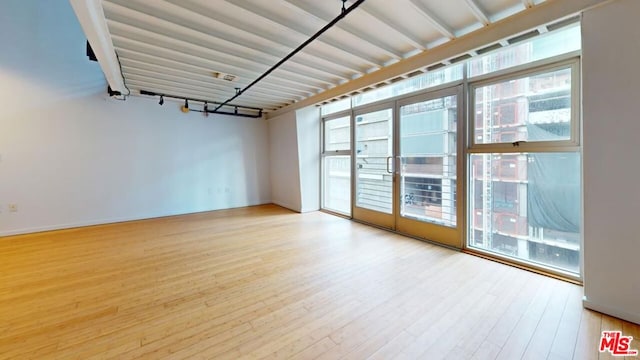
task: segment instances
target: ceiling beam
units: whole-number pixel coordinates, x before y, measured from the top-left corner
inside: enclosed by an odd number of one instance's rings
[[[157,72],[183,78],[204,82],[211,82],[215,84],[221,84],[228,85],[229,81],[213,78],[210,73],[205,74],[190,72],[161,65],[152,64],[127,58],[121,60],[122,62],[123,68],[127,68],[139,70],[146,70],[150,72]],[[256,87],[261,88],[265,92],[277,92],[291,95],[289,96],[304,98],[315,95],[315,92],[307,90],[295,89],[284,84],[274,83],[265,79],[264,82],[260,82]]]
[[[297,34],[302,38],[307,38],[313,35],[303,28],[294,23],[284,23],[284,19],[280,19],[273,14],[261,11],[254,6],[250,6],[244,1],[235,2],[235,1],[226,0],[229,4],[241,9],[244,11],[286,31]],[[366,59],[355,56],[352,52],[340,47],[338,47],[321,39],[315,40],[331,48],[336,50],[345,55],[357,58],[358,60],[366,62],[370,66],[378,66],[378,62],[369,61],[373,59],[366,58]],[[333,66],[339,67],[343,71],[347,71],[352,74],[364,74],[364,70],[354,65],[349,66],[338,63],[337,64],[333,58],[330,63]],[[324,57],[317,57],[317,53],[312,55],[323,61],[327,61]],[[296,59],[291,59],[287,62],[296,62]],[[298,55],[298,59],[304,58],[299,56]],[[280,60],[281,56],[277,59]]]
[[[122,37],[117,35],[112,35],[113,44],[117,48],[122,48],[130,50],[134,50],[154,56],[160,54],[165,57],[173,60],[203,67],[209,67],[211,72],[218,71],[225,73],[237,75],[242,72],[249,76],[259,76],[264,69],[248,68],[238,63],[231,65],[218,60],[214,60],[203,56],[189,54],[164,45],[153,44]],[[331,81],[308,74],[296,74],[283,69],[277,70],[286,74],[288,78],[298,81],[302,81],[327,85],[335,85]],[[321,89],[325,89],[321,85],[317,85]]]
[[[265,35],[256,30],[251,27],[243,26],[238,27],[239,24],[230,19],[211,9],[195,3],[187,2],[183,0],[163,0],[178,6],[216,21],[237,29],[237,31],[246,32],[251,34],[266,39]],[[337,44],[332,44],[330,45],[349,55],[357,58],[361,61],[365,62],[371,66],[381,66],[376,59],[366,54],[356,51],[351,48]],[[285,45],[281,42],[282,45],[286,46],[288,50],[296,47],[299,45],[291,43]]]
[[[397,77],[470,51],[502,40],[514,35],[580,12],[609,0],[575,0],[571,1],[546,1],[526,11],[518,13],[508,18],[496,22],[465,35],[453,41],[448,42],[417,55],[328,90],[322,93],[270,113],[268,117],[275,117],[287,112],[310,106],[335,98],[361,90],[369,86]]]
[[[298,44],[286,41],[281,38],[268,37],[248,27],[237,27],[220,22],[216,18],[221,18],[229,23],[229,20],[215,14],[211,14],[214,18],[208,17],[197,12],[198,8],[193,9],[195,5],[191,3],[187,4],[181,1],[176,4],[160,0],[148,3],[142,2],[135,2],[128,0],[111,0],[104,2],[105,9],[112,4],[136,12],[137,17],[150,17],[156,21],[161,20],[179,27],[186,28],[227,43],[242,47],[258,53],[265,53],[279,59],[286,55],[291,48],[295,48]],[[308,49],[306,53],[330,63],[336,60],[312,50]],[[376,60],[371,58],[358,58],[356,53],[349,54],[370,66],[380,66]],[[193,21],[190,17],[198,17],[213,25],[205,26],[200,22]],[[219,28],[233,28],[233,32],[224,32]],[[235,34],[244,34],[256,40],[251,40]],[[180,16],[175,14],[188,11],[188,15]],[[192,9],[181,7],[188,4]],[[223,26],[215,26],[216,22]],[[158,5],[155,8],[149,4]]]
[[[177,83],[170,81],[154,78],[139,76],[131,74],[127,74],[126,80],[128,84],[142,84],[162,86],[173,89],[175,94],[180,94],[181,90],[189,92],[193,94],[198,94],[203,97],[214,99],[216,102],[220,102],[228,95],[229,91],[222,91],[210,89],[207,89],[182,83]]]
[[[292,33],[295,33],[307,38],[313,36],[313,32],[309,31],[294,23],[289,23],[285,25],[285,20],[279,18],[274,14],[259,10],[257,7],[249,4],[245,1],[225,0],[226,2],[247,12],[261,19]],[[353,55],[351,51],[345,49],[345,47],[323,38],[318,38],[316,41],[327,45],[344,54],[351,56]],[[342,67],[347,68],[353,75],[356,74],[362,75],[364,73],[363,69],[359,69],[355,67],[347,67],[342,65]],[[377,62],[368,64],[372,66],[378,66]],[[337,65],[334,61],[332,64]]]
[[[122,48],[117,50],[123,57],[122,61],[125,62],[130,60],[167,67],[175,69],[188,69],[193,73],[211,76],[211,68],[197,65],[187,64],[171,59],[149,54],[135,50],[124,49]],[[318,90],[322,90],[322,88],[292,80],[284,78],[282,79],[266,79],[263,81],[280,86],[287,86],[292,88],[314,93]],[[237,84],[248,84],[247,79],[241,79]]]
[[[111,37],[104,14],[101,0],[70,0],[73,9],[79,21],[103,72],[108,83],[112,90],[127,94],[128,90],[125,85],[119,69],[119,65],[116,53],[111,41]]]
[[[401,24],[395,23],[389,19],[384,15],[373,8],[367,5],[369,3],[364,3],[360,8],[361,12],[365,13],[374,18],[378,21],[386,25],[390,29],[401,36],[403,38],[411,45],[418,49],[423,50],[427,48],[420,39],[415,36],[405,29],[400,28]],[[349,0],[352,2],[355,0]]]
[[[465,0],[465,2],[475,17],[485,26],[490,24],[491,22],[486,14],[480,7],[476,0]]]
[[[424,5],[418,0],[410,0],[409,2],[436,30],[446,37],[450,39],[454,39],[455,37],[453,30],[446,25],[440,20],[435,17],[428,8]]]
[[[522,0],[522,2],[525,8],[531,8],[535,6],[534,0]]]
[[[171,43],[171,48],[177,49],[184,49],[184,51],[193,55],[197,52],[207,54],[207,58],[214,59],[222,57],[226,57],[225,62],[236,62],[240,61],[246,64],[250,64],[259,71],[272,65],[272,61],[264,59],[264,56],[252,56],[243,54],[228,47],[215,46],[214,44],[210,44],[194,41],[192,37],[184,37],[179,34],[173,33],[164,33],[159,29],[153,31],[142,28],[130,21],[120,18],[117,19],[111,18],[108,23],[111,30],[111,34],[147,43]],[[283,69],[302,76],[311,73],[316,73],[336,79],[348,79],[348,77],[334,71],[320,67],[292,64]]]
[[[387,45],[352,26],[344,22],[342,22],[335,25],[335,28],[337,28],[359,38],[363,41],[375,47],[380,50],[388,56],[394,59],[398,60],[403,57],[395,51],[395,50]],[[334,19],[320,15],[318,10],[306,5],[299,1],[289,0],[284,0],[285,2],[306,14],[306,15],[315,19],[322,23],[323,22],[328,23]],[[351,51],[353,51],[352,47]]]
[[[197,80],[181,76],[178,76],[165,73],[160,73],[148,70],[123,66],[123,71],[126,79],[136,78],[140,79],[141,77],[150,79],[173,82],[177,84],[183,84],[201,87],[205,89],[216,91],[222,91],[228,94],[230,90],[229,86],[224,86],[224,84],[220,84],[209,81]],[[258,97],[281,100],[292,99],[297,101],[302,100],[304,96],[297,95],[297,96],[288,94],[284,95],[280,95],[276,92],[261,91],[257,89],[256,91]]]
[[[224,86],[228,86],[229,82],[225,80],[218,79],[211,76],[211,74],[203,74],[190,72],[182,70],[154,64],[147,63],[125,58],[121,60],[123,65],[123,70],[127,71],[129,69],[151,73],[159,73],[181,78],[189,79],[200,82],[214,84]],[[302,90],[293,89],[287,86],[270,83],[264,83],[256,86],[266,93],[270,93],[275,92],[285,94],[289,96],[301,99],[315,94],[314,92]],[[231,82],[237,87],[240,83]]]
[[[236,81],[230,82],[213,77],[211,74],[203,74],[190,72],[168,67],[143,62],[128,58],[122,58],[122,67],[124,72],[128,72],[129,70],[151,74],[161,74],[182,79],[186,79],[218,86],[228,86],[229,84],[233,84],[238,87],[241,83]]]

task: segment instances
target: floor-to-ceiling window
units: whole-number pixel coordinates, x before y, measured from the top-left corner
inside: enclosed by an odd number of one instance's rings
[[[487,255],[524,263],[528,266],[574,278],[580,278],[581,220],[581,147],[579,126],[580,26],[576,23],[491,51],[479,51],[469,59],[388,85],[363,92],[323,106],[323,207],[364,221]],[[348,133],[351,141],[337,140]],[[443,236],[447,228],[457,230]],[[379,215],[369,214],[373,208]]]
[[[579,61],[575,59],[480,82],[470,87],[471,105],[469,132],[473,135],[468,157],[468,247],[571,273],[579,273],[581,214],[581,174],[578,132],[578,93]]]

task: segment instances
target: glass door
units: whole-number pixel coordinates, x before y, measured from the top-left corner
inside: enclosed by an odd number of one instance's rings
[[[354,140],[353,173],[353,218],[361,221],[458,248],[462,247],[461,218],[462,208],[458,201],[458,194],[462,193],[462,182],[458,181],[458,174],[462,168],[459,155],[461,143],[457,137],[462,133],[460,117],[462,113],[462,87],[460,86],[370,107],[355,111],[353,117]]]
[[[400,232],[456,247],[462,247],[462,238],[460,230],[461,206],[458,202],[458,194],[462,193],[461,184],[457,179],[460,167],[458,135],[462,134],[460,117],[462,113],[461,102],[461,87],[456,87],[413,97],[398,102],[397,140],[396,157],[398,165],[396,171],[398,187],[395,227]]]
[[[352,215],[354,219],[391,229],[395,229],[394,208],[394,169],[393,112],[394,102],[370,107],[354,112],[354,178],[354,198]]]

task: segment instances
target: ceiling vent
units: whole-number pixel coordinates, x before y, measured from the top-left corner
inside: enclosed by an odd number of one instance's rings
[[[233,82],[238,77],[235,75],[218,72],[213,72],[213,77],[219,79],[231,82]]]

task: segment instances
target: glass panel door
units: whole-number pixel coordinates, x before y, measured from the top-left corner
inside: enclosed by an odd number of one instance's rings
[[[457,196],[460,192],[457,178],[459,162],[458,157],[458,137],[461,111],[459,88],[454,88],[406,99],[398,104],[398,144],[397,151],[399,163],[397,171],[399,187],[398,209],[396,225],[398,231],[455,247],[461,247],[462,241],[458,225],[460,214]]]
[[[354,165],[355,183],[353,217],[358,220],[393,229],[394,225],[394,207],[393,200],[394,196],[393,117],[393,103],[368,108],[354,113],[354,128],[355,148]]]

